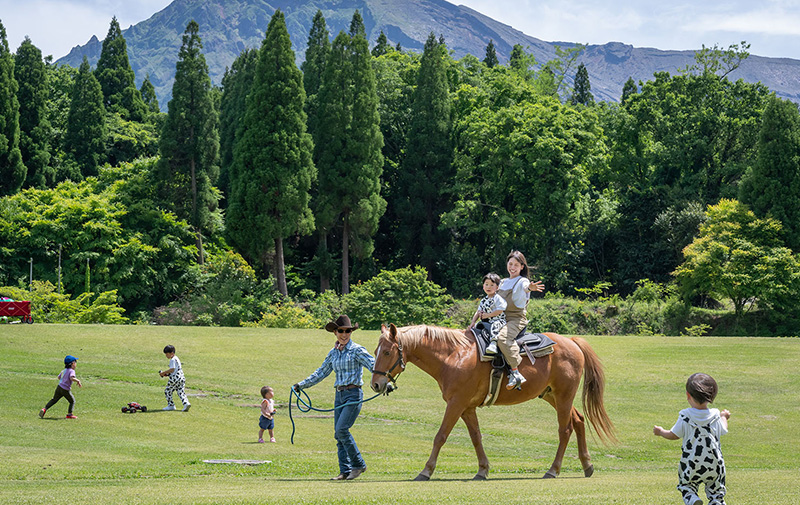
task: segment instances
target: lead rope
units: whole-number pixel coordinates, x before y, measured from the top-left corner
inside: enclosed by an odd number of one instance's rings
[[[305,413],[310,411],[323,412],[331,412],[344,407],[367,402],[372,400],[383,394],[379,393],[367,399],[363,399],[359,401],[348,402],[330,409],[321,409],[313,407],[309,396],[303,389],[301,391],[307,400],[307,402],[301,398],[300,393],[291,388],[290,387],[289,410],[289,416],[292,426],[291,444],[293,444],[294,435],[296,429],[292,414],[292,396],[295,397],[294,402],[299,411]]]

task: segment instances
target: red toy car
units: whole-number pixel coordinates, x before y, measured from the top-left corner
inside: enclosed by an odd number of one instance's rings
[[[131,402],[121,409],[123,413],[135,413],[136,411],[147,412],[147,407],[139,404],[135,402]]]

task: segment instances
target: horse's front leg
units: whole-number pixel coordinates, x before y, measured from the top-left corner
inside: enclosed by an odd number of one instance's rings
[[[487,478],[489,469],[489,461],[482,444],[482,436],[480,432],[476,409],[475,407],[466,409],[461,417],[466,425],[478,458],[479,468],[478,473],[474,476],[473,480],[484,480]]]
[[[448,404],[439,430],[435,437],[432,452],[424,468],[414,480],[417,481],[426,481],[430,479],[435,469],[439,453],[456,423],[464,410],[463,404],[451,400]]]

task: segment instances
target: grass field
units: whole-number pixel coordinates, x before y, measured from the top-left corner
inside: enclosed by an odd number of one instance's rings
[[[289,441],[291,430],[288,414],[289,386],[315,370],[333,343],[332,335],[321,330],[57,325],[0,325],[0,503],[31,504],[62,502],[81,504],[140,503],[222,503],[463,504],[496,502],[506,504],[680,504],[675,488],[680,445],[651,435],[654,423],[669,428],[686,404],[682,388],[688,375],[701,370],[715,377],[721,388],[715,406],[731,410],[730,432],[722,441],[728,474],[728,504],[798,504],[798,428],[800,424],[800,338],[587,337],[607,367],[606,407],[618,430],[619,446],[606,447],[590,439],[595,476],[583,479],[573,437],[559,479],[540,480],[552,461],[557,441],[555,413],[542,401],[479,410],[484,443],[492,465],[488,482],[472,482],[478,464],[464,424],[459,424],[444,447],[432,482],[409,482],[425,464],[445,406],[433,379],[412,365],[401,376],[397,393],[366,403],[353,431],[368,464],[368,472],[352,483],[327,480],[338,472],[331,415],[294,413],[297,429],[294,446]],[[161,350],[168,343],[174,344],[185,370],[192,411],[122,414],[119,408],[134,400],[156,410],[164,406],[163,381],[156,372],[168,364]],[[54,406],[43,421],[36,414],[52,395],[65,354],[79,356],[77,374],[85,387],[76,390],[76,420],[65,420],[66,401]],[[256,444],[259,390],[266,383],[276,388],[276,444]],[[308,391],[317,408],[332,407],[332,376]],[[270,460],[257,466],[203,464],[204,459]],[[358,331],[353,338],[373,352],[378,332]]]

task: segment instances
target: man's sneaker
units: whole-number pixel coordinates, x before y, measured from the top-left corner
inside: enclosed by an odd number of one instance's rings
[[[39,414],[38,414],[40,418],[43,418],[46,412],[46,408],[42,408],[39,412]]]
[[[348,476],[347,475],[346,480],[353,480],[362,474],[366,471],[366,466],[362,468],[356,468],[352,469]]]
[[[166,411],[172,411],[176,410],[176,407],[174,405],[170,405],[170,406],[165,407],[161,410]]]
[[[77,417],[75,415],[71,414],[67,414],[66,417],[68,419],[77,419]]]
[[[182,411],[185,412],[189,411],[191,404],[187,404],[183,407]]]
[[[526,380],[518,370],[512,370],[509,374],[508,379],[508,383],[506,387],[507,390],[511,390],[515,388],[520,390],[522,383],[526,382]]]

